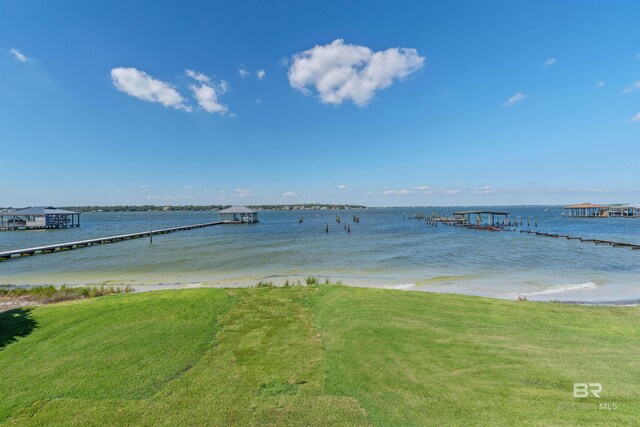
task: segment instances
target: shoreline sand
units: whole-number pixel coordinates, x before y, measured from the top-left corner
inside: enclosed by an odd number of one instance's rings
[[[204,282],[142,283],[118,283],[112,282],[77,284],[71,285],[71,287],[87,286],[129,286],[133,288],[132,293],[141,293],[154,291],[205,288],[244,288],[255,287],[259,282],[268,283],[275,287],[283,287],[287,280],[291,286],[305,286],[305,278],[314,277],[322,284],[327,280],[334,284],[339,283],[347,286],[404,291],[436,293],[441,294],[455,294],[502,300],[521,300],[531,302],[551,302],[574,305],[607,306],[640,306],[640,297],[622,298],[618,299],[604,298],[597,299],[576,297],[576,292],[569,294],[559,298],[554,292],[549,292],[545,295],[544,291],[536,293],[536,296],[529,297],[524,293],[513,292],[496,295],[486,295],[469,292],[435,290],[424,284],[382,284],[363,281],[346,281],[342,278],[319,276],[297,276],[271,276],[258,280],[247,280],[235,281],[231,280]],[[32,301],[28,301],[21,297],[0,299],[0,311],[27,306],[43,305]],[[0,286],[5,289],[50,286],[41,284],[27,285],[18,285],[9,284]],[[431,279],[425,282],[447,284],[449,277]],[[60,284],[49,284],[57,288],[64,286]],[[571,288],[576,285],[567,285]],[[535,298],[543,295],[543,298]],[[588,293],[590,287],[586,289]],[[553,291],[553,287],[549,288]]]

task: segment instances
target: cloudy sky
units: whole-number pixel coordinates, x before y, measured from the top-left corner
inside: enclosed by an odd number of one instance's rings
[[[640,2],[383,2],[141,2],[1,2],[0,7],[0,206],[99,204],[241,204],[323,202],[364,204],[371,206],[430,205],[557,204],[577,202],[639,202],[640,190]]]

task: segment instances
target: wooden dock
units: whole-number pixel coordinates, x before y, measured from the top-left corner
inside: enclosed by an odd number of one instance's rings
[[[555,238],[564,238],[568,240],[579,240],[582,242],[586,242],[593,243],[597,245],[605,244],[614,247],[629,247],[634,250],[640,250],[640,245],[635,244],[598,239],[576,237],[576,236],[563,235],[552,233],[548,233],[529,230],[520,230],[520,233],[533,234],[539,236]]]
[[[145,237],[151,238],[155,235],[166,234],[181,231],[190,230],[218,225],[221,224],[234,223],[229,221],[219,221],[215,222],[205,223],[161,229],[120,235],[97,238],[65,243],[55,244],[36,247],[0,252],[0,260],[10,259],[16,257],[29,256],[39,254],[52,253],[58,251],[68,250],[95,245],[111,243],[120,241],[129,240]]]

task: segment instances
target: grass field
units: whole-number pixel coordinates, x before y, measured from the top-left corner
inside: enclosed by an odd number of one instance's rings
[[[472,297],[327,285],[279,288],[181,290],[109,296],[0,313],[0,424],[35,425],[412,425],[632,425],[640,419],[640,307],[587,307],[540,303],[503,301]],[[573,399],[572,387],[574,382],[602,383],[601,398]]]

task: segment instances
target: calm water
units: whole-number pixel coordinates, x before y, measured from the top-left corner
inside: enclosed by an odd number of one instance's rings
[[[219,226],[153,237],[153,242],[141,239],[0,262],[0,284],[75,284],[86,283],[235,285],[252,284],[261,279],[282,283],[287,278],[302,279],[309,274],[358,286],[374,286],[514,298],[522,294],[529,299],[550,300],[611,301],[640,299],[640,251],[529,235],[516,232],[491,233],[446,226],[433,227],[414,220],[404,220],[402,215],[413,215],[416,211],[446,213],[470,207],[455,208],[396,208],[347,211],[262,212],[260,224]],[[82,227],[78,229],[0,232],[0,251],[217,220],[215,212],[145,212],[141,213],[86,213],[81,216]],[[536,217],[539,224],[537,230],[640,244],[640,219],[569,219],[560,217],[561,207],[500,207],[511,212],[511,217]],[[350,221],[353,214],[362,217],[359,225]],[[351,224],[351,235],[344,232],[343,223]],[[335,222],[336,213],[343,218],[342,225]],[[331,226],[328,235],[324,230],[325,221]],[[305,223],[297,223],[302,214]]]

